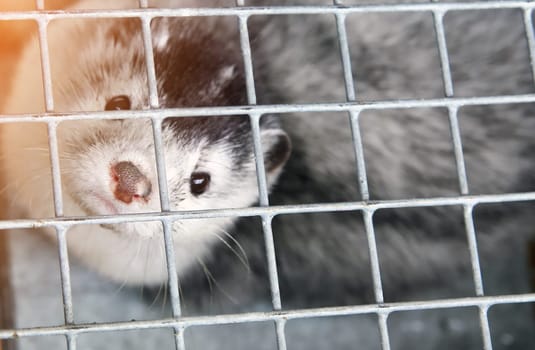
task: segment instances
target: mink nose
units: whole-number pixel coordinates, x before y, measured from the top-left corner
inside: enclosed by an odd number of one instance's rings
[[[129,204],[135,199],[142,199],[146,200],[151,193],[152,187],[150,180],[131,162],[127,161],[122,161],[111,166],[111,173],[112,177],[116,184],[114,191],[114,197],[125,203]]]

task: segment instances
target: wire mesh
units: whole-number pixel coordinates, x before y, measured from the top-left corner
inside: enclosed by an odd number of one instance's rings
[[[535,200],[535,192],[507,193],[492,195],[470,195],[465,167],[457,113],[460,107],[535,102],[535,94],[455,98],[443,20],[448,11],[499,9],[519,9],[523,11],[526,37],[529,45],[532,71],[535,78],[535,34],[533,30],[532,15],[535,3],[528,1],[499,1],[444,3],[435,2],[427,3],[346,6],[334,1],[332,6],[309,6],[247,7],[239,0],[235,8],[194,8],[156,9],[147,7],[147,1],[140,1],[140,9],[99,11],[91,10],[43,11],[43,1],[36,1],[39,11],[0,13],[0,20],[32,20],[38,23],[46,109],[44,114],[0,115],[0,123],[27,122],[47,123],[48,127],[50,157],[53,179],[55,217],[36,220],[0,220],[0,230],[43,227],[53,227],[57,231],[65,325],[57,326],[0,330],[0,339],[53,335],[62,335],[66,337],[68,349],[76,349],[76,336],[85,333],[139,329],[170,328],[175,331],[177,349],[185,349],[184,330],[192,326],[268,321],[275,322],[279,350],[286,349],[284,330],[287,320],[332,316],[366,314],[377,314],[383,350],[390,349],[387,321],[390,314],[397,311],[423,310],[473,306],[478,307],[484,350],[492,350],[491,337],[487,315],[489,307],[500,304],[535,302],[535,294],[485,296],[480,268],[472,210],[476,204]],[[75,324],[70,282],[69,262],[65,235],[70,226],[145,221],[158,220],[163,226],[173,318],[147,321],[114,322],[90,324]],[[152,120],[162,213],[128,214],[105,217],[64,217],[57,140],[57,125],[63,121],[120,118],[148,118]],[[84,113],[53,113],[54,106],[47,39],[47,26],[50,21],[68,18],[139,18],[142,24],[148,79],[151,110]],[[293,310],[282,310],[271,222],[274,216],[283,214],[345,211],[362,210],[368,242],[374,287],[375,304]],[[261,218],[266,246],[273,312],[252,312],[226,315],[182,317],[171,231],[173,221],[183,219],[257,216]],[[379,209],[458,205],[464,207],[464,217],[476,296],[467,298],[443,299],[420,302],[385,303],[373,222],[374,213]],[[161,135],[163,118],[188,116],[249,115],[253,133],[259,192],[259,206],[249,208],[175,212],[170,210]],[[270,206],[260,138],[260,117],[272,113],[315,112],[345,112],[350,116],[360,191],[362,201],[321,204],[280,205]],[[460,196],[415,199],[370,201],[358,117],[362,111],[389,109],[422,108],[443,107],[448,109],[459,187]],[[152,47],[150,25],[152,19],[167,16],[235,16],[238,22],[249,106],[182,108],[159,108],[156,77]],[[336,19],[347,101],[343,103],[257,105],[248,28],[248,17],[255,15],[288,15],[293,14],[332,14]],[[356,102],[354,75],[352,71],[345,20],[350,13],[427,12],[433,15],[444,88],[444,98],[394,101]]]

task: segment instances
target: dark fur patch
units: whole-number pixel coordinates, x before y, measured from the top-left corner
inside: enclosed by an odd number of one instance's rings
[[[158,23],[161,19],[154,20],[153,27],[166,25],[170,34],[166,47],[155,50],[155,64],[161,102],[162,107],[234,106],[247,104],[245,81],[237,31],[236,36],[219,34],[217,29],[226,30],[216,26],[214,30],[206,30],[204,22],[214,20],[203,18],[170,18],[164,23]],[[215,117],[169,118],[164,121],[164,126],[173,130],[177,137],[192,140],[207,138],[212,144],[223,140],[230,145],[238,168],[248,159],[252,151],[251,127],[248,116],[213,116]],[[222,70],[233,66],[233,75],[227,80],[223,81],[219,87],[215,88]]]
[[[171,34],[165,49],[155,51],[155,62],[157,78],[161,89],[159,93],[162,99],[162,104],[166,107],[220,106],[243,105],[247,103],[242,60],[240,53],[239,38],[236,32],[224,36],[216,32],[221,29],[217,27],[205,31],[203,22],[214,19],[198,18],[174,18],[166,20]],[[234,75],[222,88],[212,92],[210,88],[220,75],[221,70],[230,66],[234,67]]]

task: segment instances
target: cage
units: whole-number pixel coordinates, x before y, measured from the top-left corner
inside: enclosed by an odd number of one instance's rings
[[[37,0],[33,11],[2,11],[0,18],[3,25],[25,20],[38,34],[46,113],[0,116],[0,123],[40,123],[47,136],[52,180],[54,217],[0,220],[1,298],[0,338],[5,349],[64,348],[252,349],[349,348],[378,349],[438,349],[455,347],[471,349],[527,349],[535,344],[531,304],[535,299],[529,285],[528,256],[511,254],[487,269],[512,277],[501,281],[485,280],[479,256],[477,232],[485,230],[483,216],[493,214],[493,206],[503,204],[521,206],[508,215],[529,210],[535,194],[529,186],[513,193],[473,193],[469,179],[470,165],[465,160],[462,139],[466,138],[463,113],[470,108],[510,108],[535,102],[532,90],[517,93],[504,90],[472,96],[455,83],[456,68],[450,58],[447,32],[448,14],[509,10],[519,12],[519,22],[510,24],[521,29],[525,36],[529,80],[535,73],[535,37],[532,19],[534,4],[529,1],[431,1],[364,3],[353,1],[316,1],[305,6],[266,1],[262,6],[251,6],[246,1],[228,2],[227,7],[151,8],[147,1],[139,0],[139,8],[112,10],[54,10],[62,6]],[[141,212],[125,215],[78,217],[65,214],[58,140],[62,123],[116,118],[148,120],[152,127],[161,211],[154,213]],[[47,28],[51,21],[79,19],[135,19],[139,21],[144,45],[150,109],[114,112],[113,116],[97,112],[55,113]],[[162,123],[167,117],[221,116],[238,115],[249,119],[252,131],[259,198],[259,204],[251,207],[182,211],[171,210],[162,139]],[[247,102],[246,106],[160,108],[150,21],[162,17],[208,17],[226,16],[235,19],[245,75]],[[280,203],[270,195],[262,150],[261,119],[268,114],[294,114],[311,115],[325,112],[347,116],[348,146],[355,155],[354,199],[336,198],[330,202]],[[283,299],[286,292],[279,284],[281,264],[276,255],[279,246],[276,233],[280,218],[311,214],[304,219],[313,222],[340,220],[343,215],[356,212],[364,230],[361,238],[367,247],[367,259],[358,269],[368,270],[370,281],[369,302],[320,305],[286,308]],[[264,291],[264,299],[245,306],[240,293],[230,309],[210,306],[199,313],[189,311],[187,306],[206,301],[185,301],[178,277],[172,233],[173,221],[241,217],[257,229],[256,240],[264,244],[267,259],[262,267],[269,289]],[[325,16],[330,18],[338,49],[341,102],[309,100],[275,104],[265,103],[256,90],[254,52],[250,38],[250,28],[262,16]],[[420,110],[440,109],[450,136],[453,174],[449,179],[456,187],[453,191],[421,198],[402,195],[398,198],[376,199],[370,191],[367,160],[375,155],[367,153],[367,113],[397,110]],[[395,210],[411,218],[410,210],[421,212],[438,207],[459,218],[466,240],[464,257],[471,274],[471,281],[458,281],[464,290],[461,294],[418,294],[411,299],[392,300],[390,287],[384,285],[382,258],[383,241],[388,235],[374,220]],[[421,30],[431,29],[436,48],[436,81],[443,95],[426,95],[430,90],[423,89],[415,95],[371,96],[365,101],[359,99],[359,76],[367,73],[354,65],[347,26],[359,19],[351,17],[407,13],[428,14],[428,22]],[[110,225],[127,222],[155,222],[162,227],[168,278],[166,288],[155,298],[165,299],[161,308],[139,296],[144,292],[113,285],[69,259],[67,244],[69,228],[81,225]],[[44,249],[49,244],[30,232],[44,227],[56,230],[57,249]],[[238,289],[255,288],[244,282]],[[517,225],[531,225],[518,218]],[[329,270],[321,280],[328,281]]]

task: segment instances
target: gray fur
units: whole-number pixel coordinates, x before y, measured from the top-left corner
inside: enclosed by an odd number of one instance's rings
[[[275,218],[273,226],[283,302],[287,307],[333,305],[373,300],[368,247],[361,215],[357,213],[288,215]],[[435,208],[387,210],[377,212],[374,218],[385,297],[391,301],[422,297],[432,289],[442,296],[469,296],[474,294],[462,207],[433,207]],[[458,183],[447,109],[410,109],[362,113],[360,121],[371,199],[392,199],[459,195]],[[336,102],[346,100],[334,17],[325,16],[279,16],[269,19],[261,17],[251,19],[253,60],[260,103]],[[439,98],[445,96],[431,13],[353,15],[348,17],[347,28],[358,101],[387,100],[402,98]],[[527,44],[519,10],[449,13],[444,20],[456,96],[485,96],[529,93],[533,91]],[[293,153],[270,199],[272,204],[304,203],[361,200],[357,185],[355,157],[350,144],[351,136],[346,115],[337,113],[312,113],[308,115],[283,115],[280,120],[293,139]],[[532,104],[462,108],[459,113],[461,132],[470,193],[487,194],[533,190],[532,169],[533,130]],[[508,205],[478,206],[474,213],[485,281],[492,278],[492,267],[499,254],[526,254],[525,240],[533,234],[531,225],[513,225],[532,212],[521,205],[512,215],[508,214]],[[249,234],[238,231],[238,241],[253,251],[248,258],[264,259],[263,246],[248,242]],[[261,290],[268,288],[265,267],[262,263],[251,263],[260,267],[254,284]]]

